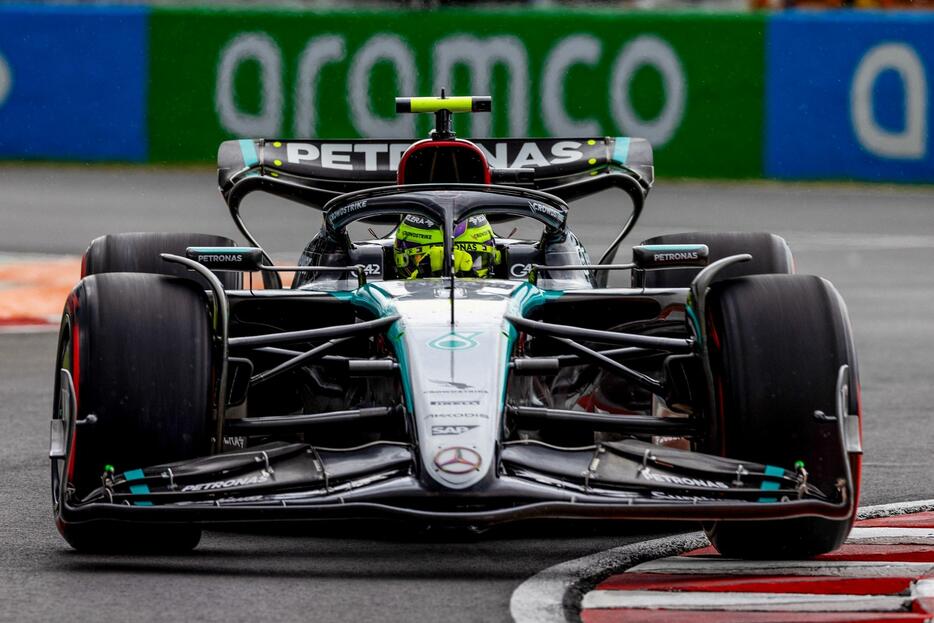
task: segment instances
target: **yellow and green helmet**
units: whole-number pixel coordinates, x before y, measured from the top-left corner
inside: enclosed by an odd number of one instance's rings
[[[396,272],[400,278],[409,279],[441,276],[444,264],[444,241],[441,226],[430,219],[419,215],[406,215],[395,232],[394,251]],[[482,278],[490,276],[492,268],[500,263],[500,254],[495,245],[493,231],[486,217],[482,215],[471,216],[455,225],[453,244],[454,248],[454,269],[457,276]]]

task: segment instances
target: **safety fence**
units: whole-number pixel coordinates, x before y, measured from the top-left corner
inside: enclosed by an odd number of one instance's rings
[[[218,143],[230,137],[406,137],[426,135],[430,119],[393,113],[395,95],[450,93],[493,94],[495,112],[455,121],[461,136],[633,135],[648,138],[654,145],[659,176],[739,178],[826,178],[934,182],[934,132],[930,132],[934,61],[934,14],[889,12],[779,13],[775,14],[633,13],[605,10],[316,11],[155,7],[0,6],[0,158],[175,163],[213,161]]]

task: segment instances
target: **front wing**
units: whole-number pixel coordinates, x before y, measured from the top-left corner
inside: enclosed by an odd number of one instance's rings
[[[66,500],[61,517],[67,523],[101,520],[156,522],[225,523],[251,521],[389,518],[484,526],[525,519],[548,518],[712,520],[722,519],[755,520],[811,516],[842,520],[851,517],[854,511],[851,475],[841,475],[834,491],[821,491],[808,483],[805,469],[792,472],[779,467],[740,461],[649,444],[635,439],[570,450],[532,441],[508,442],[502,446],[497,472],[468,491],[443,490],[418,478],[417,453],[408,443],[378,442],[350,449],[325,449],[302,443],[276,442],[242,451],[102,476],[102,486],[83,500]]]

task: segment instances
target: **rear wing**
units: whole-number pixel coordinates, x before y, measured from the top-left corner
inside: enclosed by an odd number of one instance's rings
[[[398,165],[406,151],[415,141],[369,139],[344,141],[245,139],[222,142],[218,151],[219,187],[236,226],[254,246],[260,246],[244,224],[240,214],[240,204],[249,193],[262,191],[322,210],[329,202],[346,193],[396,185]],[[482,139],[472,142],[484,153],[491,168],[489,191],[498,187],[515,192],[516,187],[545,192],[567,202],[612,188],[623,190],[632,201],[632,212],[613,241],[600,258],[600,264],[611,263],[621,242],[637,222],[654,179],[652,148],[647,140],[623,137],[600,138],[506,139]],[[608,272],[597,274],[597,284],[605,286]]]
[[[225,197],[236,183],[246,177],[262,176],[276,178],[336,194],[395,184],[398,165],[402,155],[415,140],[297,140],[248,139],[222,142],[218,152],[219,186]],[[598,138],[555,138],[545,139],[517,138],[472,140],[485,154],[492,169],[492,183],[526,187],[544,191],[603,173],[621,172],[636,179],[646,193],[655,181],[652,147],[646,139],[620,137]]]

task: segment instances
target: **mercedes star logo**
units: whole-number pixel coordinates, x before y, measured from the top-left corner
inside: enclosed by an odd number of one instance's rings
[[[434,459],[435,465],[442,471],[452,474],[465,474],[475,470],[479,470],[482,460],[481,455],[472,449],[463,447],[449,447],[441,450],[437,453]]]

